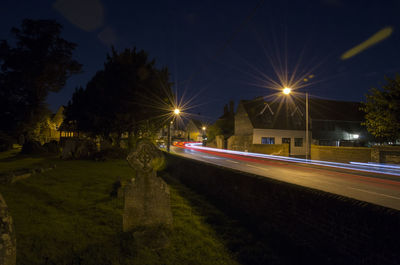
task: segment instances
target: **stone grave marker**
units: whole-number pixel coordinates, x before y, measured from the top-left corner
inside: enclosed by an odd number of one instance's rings
[[[156,148],[154,144],[147,140],[141,140],[137,145],[136,149],[128,155],[127,159],[129,164],[136,172],[136,176],[126,186],[124,190],[124,199],[125,203],[123,217],[123,231],[134,231],[135,238],[155,249],[165,247],[169,242],[167,238],[160,227],[171,228],[173,220],[170,203],[170,194],[168,185],[157,175],[157,170],[159,170],[165,162],[162,152]],[[155,237],[154,231],[160,231]]]
[[[7,204],[0,193],[0,265],[16,265],[16,241],[13,222],[8,210]]]

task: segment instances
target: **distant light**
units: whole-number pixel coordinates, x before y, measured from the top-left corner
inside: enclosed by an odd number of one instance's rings
[[[203,125],[202,130],[206,130],[206,126],[205,128]]]
[[[359,138],[359,134],[354,134],[352,135],[353,139],[358,139]]]
[[[286,88],[283,89],[283,93],[287,95],[291,93],[291,88],[284,87]]]
[[[174,111],[174,114],[178,115],[180,112],[180,110],[176,108]]]

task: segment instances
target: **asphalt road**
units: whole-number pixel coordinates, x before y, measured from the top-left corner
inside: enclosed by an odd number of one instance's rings
[[[328,166],[312,165],[301,163],[281,161],[263,158],[249,157],[239,155],[215,152],[213,149],[198,149],[182,146],[171,146],[171,152],[192,159],[262,176],[304,186],[344,196],[394,209],[400,210],[400,176],[337,168],[333,168]]]

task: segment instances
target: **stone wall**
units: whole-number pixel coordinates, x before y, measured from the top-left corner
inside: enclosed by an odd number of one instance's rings
[[[341,147],[327,146],[311,145],[311,159],[316,160],[339,162],[345,163],[350,162],[371,162],[371,148],[363,147]]]
[[[223,135],[217,135],[215,139],[216,144],[216,148],[223,149],[225,148],[225,139]]]
[[[167,156],[168,170],[172,176],[179,178],[183,183],[200,193],[204,194],[219,207],[227,212],[232,213],[246,224],[258,234],[267,237],[273,231],[278,234],[278,242],[287,255],[296,255],[296,253],[307,253],[307,260],[299,260],[299,264],[400,264],[400,253],[398,249],[400,245],[400,212],[386,208],[337,195],[296,185],[232,170],[169,154]],[[295,248],[288,249],[289,244],[295,244]]]
[[[253,138],[252,134],[250,135],[234,135],[228,138],[228,144],[227,149],[231,150],[242,151],[248,151],[250,148],[252,144]]]
[[[400,146],[375,146],[372,148],[371,155],[371,162],[380,163],[400,164]]]
[[[288,144],[274,144],[276,145],[268,144],[252,144],[253,140],[253,135],[240,136],[242,135],[234,135],[229,138],[228,137],[227,150],[245,151],[252,152],[256,153],[269,154],[284,156],[289,156],[289,148]]]
[[[265,154],[268,154],[282,156],[289,156],[289,148],[288,144],[273,144],[275,145],[269,144],[252,144],[250,147],[249,152]]]

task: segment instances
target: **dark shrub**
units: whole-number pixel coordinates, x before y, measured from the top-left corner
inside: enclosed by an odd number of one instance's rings
[[[94,155],[94,159],[98,161],[103,161],[109,159],[125,159],[127,156],[127,149],[125,149],[118,147],[112,147],[100,151],[98,152]]]
[[[11,149],[13,144],[13,139],[9,136],[6,134],[2,132],[0,132],[0,152],[6,151]]]
[[[72,138],[66,140],[63,145],[63,148],[61,156],[62,159],[89,159],[93,157],[96,153],[97,151],[96,143],[94,141],[87,139],[80,139]]]
[[[41,154],[46,153],[46,149],[37,141],[29,140],[31,141],[26,141],[23,146],[21,152],[21,154]]]
[[[48,153],[53,154],[59,154],[60,152],[60,147],[58,142],[54,140],[53,140],[49,142],[44,144],[43,146]]]

